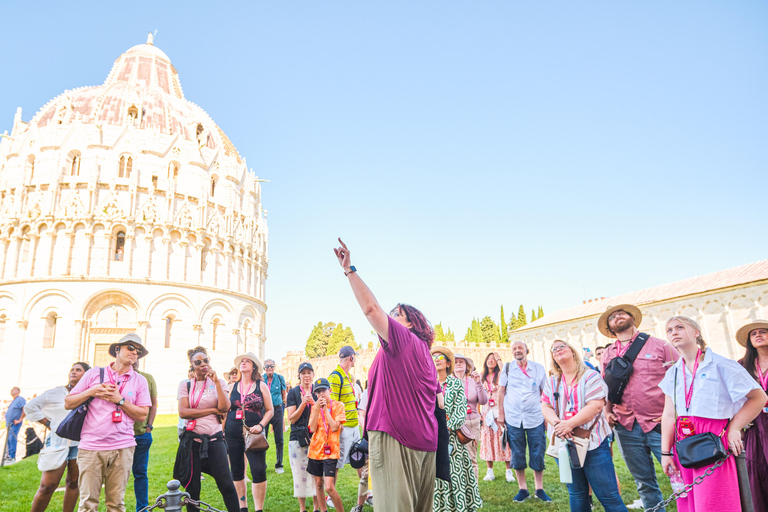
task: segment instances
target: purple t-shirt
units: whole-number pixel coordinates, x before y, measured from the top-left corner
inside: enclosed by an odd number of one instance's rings
[[[404,446],[413,450],[433,452],[437,451],[437,424],[435,416],[436,395],[440,390],[435,367],[427,343],[389,316],[388,321],[388,343],[380,338],[381,346],[369,370],[369,400],[366,421],[368,430],[385,432]]]
[[[115,404],[99,398],[94,398],[89,407],[83,425],[79,447],[84,450],[101,451],[116,450],[136,446],[133,429],[134,421],[123,410],[121,422],[115,423],[112,419],[113,412],[118,408]],[[138,406],[151,406],[151,400],[147,380],[132,369],[122,375],[118,376],[110,365],[104,368],[104,383],[116,383],[126,401]],[[98,367],[94,367],[84,374],[76,386],[71,390],[70,394],[75,395],[83,392],[94,386],[100,385],[100,373]]]

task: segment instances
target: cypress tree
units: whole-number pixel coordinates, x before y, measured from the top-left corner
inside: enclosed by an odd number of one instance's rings
[[[520,305],[517,318],[518,322],[518,328],[527,325],[528,321],[527,320],[526,313],[523,305]]]
[[[505,318],[503,304],[501,307],[500,320],[501,320],[500,329],[500,334],[501,338],[500,339],[502,343],[508,343],[508,327]]]
[[[544,316],[543,307],[539,306],[538,311],[537,319],[538,318],[542,318]]]
[[[531,322],[535,321],[537,318],[536,314],[536,310],[534,309],[532,309],[531,318]]]

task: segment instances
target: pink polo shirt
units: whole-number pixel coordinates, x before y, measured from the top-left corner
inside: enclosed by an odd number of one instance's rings
[[[114,450],[136,446],[133,429],[134,422],[123,410],[122,415],[122,421],[118,423],[112,421],[113,412],[118,408],[115,404],[99,398],[94,398],[89,407],[83,426],[79,447],[86,450],[99,451]],[[104,383],[116,383],[126,401],[138,406],[151,406],[151,401],[147,381],[144,377],[130,369],[125,374],[118,376],[112,368],[112,364],[104,368]],[[100,375],[99,368],[95,367],[88,371],[69,394],[76,395],[100,384]]]
[[[678,352],[669,342],[651,336],[645,343],[633,363],[633,372],[623,394],[621,404],[614,404],[613,411],[621,425],[628,430],[632,430],[634,422],[636,419],[643,431],[647,433],[661,423],[654,421],[662,416],[666,397],[658,386],[668,370],[680,357]],[[606,348],[602,356],[600,368],[603,376],[607,365],[618,354],[617,341]],[[622,352],[627,349],[627,344],[622,343]],[[638,333],[629,342],[630,347],[635,340]]]

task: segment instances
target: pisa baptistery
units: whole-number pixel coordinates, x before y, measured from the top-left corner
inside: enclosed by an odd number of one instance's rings
[[[187,375],[186,350],[198,344],[208,348],[214,368],[223,376],[238,352],[251,351],[264,358],[268,235],[265,212],[262,208],[260,183],[227,136],[202,108],[185,99],[177,71],[166,54],[153,45],[151,35],[146,44],[131,47],[116,60],[103,85],[68,90],[48,102],[26,123],[17,109],[11,131],[0,138],[0,358],[8,365],[0,375],[0,391],[19,385],[25,398],[64,382],[71,363],[81,360],[104,366],[109,360],[107,346],[129,332],[139,333],[150,355],[141,361],[142,369],[152,374],[158,383],[161,412],[175,409],[177,384]]]

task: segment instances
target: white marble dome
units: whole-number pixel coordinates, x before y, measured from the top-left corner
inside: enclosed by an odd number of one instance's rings
[[[177,71],[166,54],[154,46],[150,37],[147,44],[135,45],[118,58],[103,85],[68,90],[46,103],[28,123],[17,110],[11,133],[0,138],[0,358],[12,362],[10,371],[0,373],[0,390],[19,384],[25,397],[63,382],[70,364],[81,359],[100,366],[107,361],[106,347],[125,333],[136,331],[151,353],[143,362],[144,370],[154,374],[166,403],[160,405],[163,410],[174,408],[177,383],[186,376],[186,350],[198,344],[209,347],[214,367],[223,375],[238,352],[251,351],[264,357],[268,237],[266,211],[262,209],[260,181],[249,169],[230,140],[204,110],[184,97]]]

